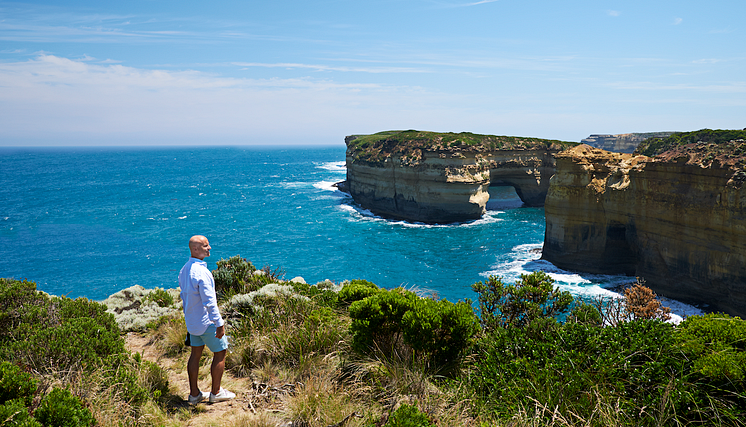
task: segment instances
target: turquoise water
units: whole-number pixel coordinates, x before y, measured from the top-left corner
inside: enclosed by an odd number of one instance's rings
[[[300,275],[309,283],[362,278],[387,288],[402,286],[429,291],[449,300],[476,299],[470,285],[494,273],[511,282],[524,273],[538,269],[549,271],[561,286],[579,296],[610,292],[605,289],[631,280],[622,276],[579,275],[560,270],[539,259],[545,224],[543,208],[524,208],[511,187],[493,187],[485,218],[464,224],[428,225],[381,219],[358,207],[349,196],[338,191],[331,184],[345,179],[344,146],[308,148],[269,148],[241,147],[124,149],[120,148],[0,149],[0,277],[28,278],[48,293],[101,300],[121,289],[137,284],[148,288],[177,286],[177,272],[189,256],[187,242],[192,234],[206,234],[213,249],[207,265],[213,269],[217,260],[239,254],[260,267],[280,268],[287,280]]]

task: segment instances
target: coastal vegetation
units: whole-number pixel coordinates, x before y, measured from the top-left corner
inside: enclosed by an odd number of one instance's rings
[[[681,155],[690,153],[698,158],[711,161],[717,157],[723,163],[737,163],[742,167],[746,158],[746,130],[722,130],[702,129],[697,131],[687,132],[678,132],[666,137],[654,137],[644,140],[638,147],[635,153],[653,157],[669,152]]]
[[[478,301],[449,302],[417,289],[383,289],[366,280],[307,284],[301,279],[283,280],[281,270],[258,269],[240,256],[220,261],[213,273],[232,344],[226,362],[229,377],[248,379],[250,386],[237,391],[242,415],[228,419],[215,418],[202,425],[343,427],[466,426],[575,426],[746,425],[746,321],[719,313],[688,317],[678,325],[666,322],[670,313],[641,282],[627,288],[622,299],[574,300],[569,293],[558,290],[550,276],[540,271],[522,276],[516,283],[506,284],[497,276],[473,285]],[[110,307],[90,300],[50,296],[37,290],[33,282],[0,278],[0,425],[131,426],[194,425],[206,405],[187,406],[176,384],[168,381],[166,358],[183,367],[188,353],[183,343],[185,328],[173,290],[152,290],[141,293],[138,305],[124,298],[109,298]],[[146,328],[123,329],[115,320],[128,310],[137,313],[160,304],[170,312],[150,320]],[[155,346],[158,363],[150,362],[125,348],[126,330]]]
[[[386,131],[368,135],[353,135],[346,138],[348,153],[352,154],[354,161],[361,161],[369,163],[383,163],[387,158],[394,157],[400,158],[404,161],[415,161],[421,159],[423,152],[450,152],[462,150],[477,152],[487,152],[497,150],[514,150],[561,149],[576,145],[578,143],[555,140],[527,137],[503,136],[476,134],[468,132],[455,133],[451,132],[444,133],[412,130]]]

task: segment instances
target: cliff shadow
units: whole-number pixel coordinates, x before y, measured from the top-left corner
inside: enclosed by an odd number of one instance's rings
[[[507,184],[492,184],[488,189],[490,197],[486,205],[486,210],[490,211],[501,210],[516,209],[525,206],[524,202],[521,199],[516,192],[514,186]]]

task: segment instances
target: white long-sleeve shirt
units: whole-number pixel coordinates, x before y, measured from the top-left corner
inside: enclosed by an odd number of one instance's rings
[[[179,274],[180,295],[183,303],[183,308],[187,330],[191,335],[203,335],[209,326],[213,324],[217,327],[223,326],[224,322],[219,311],[215,289],[214,279],[205,262],[196,258],[191,257],[181,270]]]

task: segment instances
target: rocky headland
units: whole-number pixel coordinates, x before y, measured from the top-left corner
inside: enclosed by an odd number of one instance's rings
[[[746,175],[746,131],[719,131],[704,130],[644,141],[635,154],[614,153],[582,145],[556,155],[557,172],[552,179],[545,203],[546,231],[542,257],[561,268],[592,273],[633,275],[644,279],[650,287],[660,294],[684,301],[708,304],[710,309],[742,316],[746,315],[746,194],[743,186]]]
[[[549,178],[554,174],[555,154],[576,144],[554,140],[460,133],[439,133],[409,130],[383,132],[372,135],[355,135],[346,137],[347,150],[346,154],[347,180],[342,186],[361,206],[379,215],[387,217],[425,223],[445,223],[479,219],[485,212],[485,207],[489,198],[488,187],[496,185],[512,185],[521,199],[527,206],[543,206],[549,184]]]
[[[589,273],[622,274],[640,277],[655,291],[670,298],[707,305],[709,309],[744,316],[746,312],[746,195],[743,186],[746,176],[746,131],[717,131],[705,130],[648,138],[640,144],[635,153],[614,153],[589,146],[552,140],[484,135],[409,131],[384,132],[372,135],[347,137],[347,181],[341,185],[363,207],[381,216],[431,223],[459,222],[481,218],[489,198],[488,187],[492,185],[512,185],[526,206],[545,206],[546,228],[542,257],[561,268]]]

